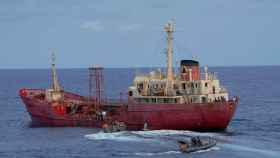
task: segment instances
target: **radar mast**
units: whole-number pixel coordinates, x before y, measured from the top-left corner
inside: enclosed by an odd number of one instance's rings
[[[172,22],[168,22],[165,26],[164,28],[166,33],[167,33],[167,40],[168,44],[167,51],[167,79],[168,81],[172,81],[174,76],[173,75],[173,37],[174,27],[174,23]]]
[[[164,28],[166,33],[167,33],[167,80],[166,91],[166,95],[168,95],[172,94],[172,87],[174,78],[173,71],[173,38],[174,26],[174,22],[171,21],[167,23]]]
[[[61,87],[60,87],[57,75],[56,68],[55,60],[56,60],[55,52],[52,52],[51,58],[52,72],[52,86],[53,90],[59,92],[57,91],[61,91]]]

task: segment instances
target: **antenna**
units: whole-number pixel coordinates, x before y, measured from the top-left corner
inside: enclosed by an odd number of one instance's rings
[[[55,51],[52,51],[51,54],[51,61],[52,65],[55,65],[56,58],[55,53]]]
[[[170,22],[171,22],[173,26],[173,30],[175,27],[175,21],[176,23],[175,17],[173,17]],[[174,29],[174,31],[175,31],[175,30]]]

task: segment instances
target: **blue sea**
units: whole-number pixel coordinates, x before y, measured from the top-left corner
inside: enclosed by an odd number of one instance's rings
[[[240,103],[235,115],[226,132],[207,132],[202,133],[191,131],[162,130],[158,131],[138,131],[114,133],[104,133],[99,129],[78,127],[72,128],[64,128],[30,127],[31,119],[17,93],[20,88],[48,88],[50,85],[50,70],[45,69],[39,70],[0,70],[0,157],[7,158],[83,158],[138,157],[161,157],[166,158],[170,157],[217,158],[280,158],[280,66],[253,66],[251,67],[210,67],[209,70],[217,72],[222,84],[228,89],[231,95],[240,97]],[[120,92],[126,91],[127,87],[132,83],[135,73],[144,72],[149,72],[149,68],[109,68],[104,70],[105,86],[105,97],[115,98],[119,97]],[[88,69],[59,69],[58,73],[61,84],[66,90],[84,95],[88,95]],[[200,136],[210,136],[216,139],[218,142],[217,146],[210,149],[189,154],[183,154],[178,151],[178,147],[175,140],[183,136]]]

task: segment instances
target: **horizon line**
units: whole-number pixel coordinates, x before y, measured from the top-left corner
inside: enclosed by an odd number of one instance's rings
[[[211,66],[207,65],[207,66],[213,68],[217,68],[238,67],[267,67],[276,66],[280,66],[280,64],[278,65],[274,64],[276,65],[222,65],[224,66],[220,65]],[[112,69],[127,69],[147,68],[167,68],[164,66],[146,66],[124,67],[117,67],[107,66],[109,67],[104,66],[103,68]],[[42,70],[49,69],[52,67],[41,67],[37,68],[0,68],[0,70]],[[57,69],[87,69],[91,66],[87,67],[57,67]],[[200,66],[201,68],[205,66]]]

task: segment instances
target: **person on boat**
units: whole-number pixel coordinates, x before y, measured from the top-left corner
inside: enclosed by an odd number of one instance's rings
[[[188,144],[186,142],[182,141],[178,141],[179,145],[179,148],[181,152],[187,152],[188,148]]]
[[[197,137],[192,137],[191,139],[192,145],[197,146],[202,145],[202,142],[199,136],[195,136]]]
[[[196,137],[192,137],[191,140],[192,145],[195,145],[193,146],[197,145],[197,141]]]
[[[202,141],[201,141],[200,137],[196,137],[197,146],[198,145],[202,146],[200,145],[202,145]]]

